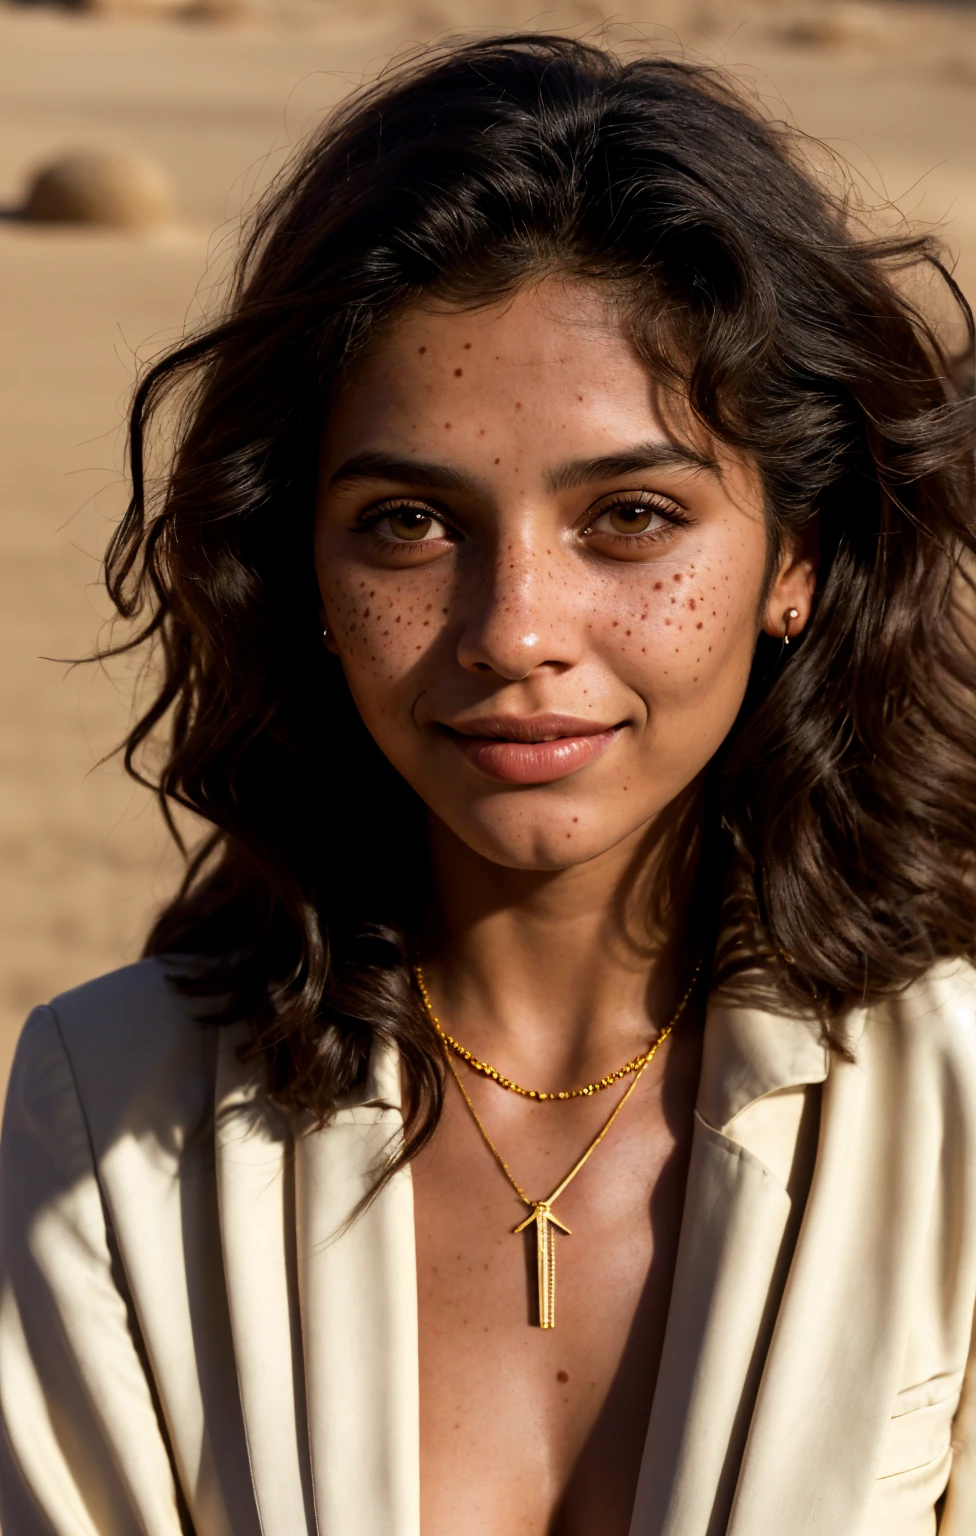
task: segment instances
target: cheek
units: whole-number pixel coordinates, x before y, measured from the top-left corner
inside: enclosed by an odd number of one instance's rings
[[[445,582],[416,569],[402,573],[338,564],[320,574],[320,588],[329,623],[344,669],[356,694],[379,687],[385,691],[416,672],[417,665],[434,646],[448,613]]]
[[[604,642],[626,668],[632,686],[657,698],[678,697],[691,703],[708,694],[731,675],[738,681],[747,675],[755,645],[756,617],[761,578],[737,562],[710,561],[699,554],[647,573],[638,590],[618,601],[613,616],[593,623],[601,629]]]

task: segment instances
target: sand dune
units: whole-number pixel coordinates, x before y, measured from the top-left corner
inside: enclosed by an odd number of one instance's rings
[[[455,27],[568,26],[587,32],[599,26],[599,8],[585,4],[533,11],[517,5],[339,5],[332,0],[168,5],[161,0],[156,14],[104,3],[95,15],[0,7],[0,208],[17,206],[30,168],[64,149],[100,147],[153,157],[177,187],[181,222],[148,235],[34,227],[0,219],[0,658],[0,1083],[18,1026],[30,1004],[137,955],[147,917],[176,876],[155,811],[114,766],[94,767],[126,727],[128,677],[41,659],[84,655],[98,639],[106,610],[97,588],[100,552],[122,502],[120,418],[136,364],[179,334],[211,299],[241,207],[336,97],[397,50]],[[657,46],[684,45],[733,68],[774,107],[851,159],[873,199],[894,198],[908,217],[945,225],[964,287],[976,292],[976,15],[937,8],[645,3],[615,32]]]

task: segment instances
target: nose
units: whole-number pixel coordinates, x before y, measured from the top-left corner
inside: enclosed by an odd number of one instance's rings
[[[460,594],[464,617],[457,648],[458,662],[468,671],[494,674],[508,681],[521,681],[541,669],[563,671],[579,661],[582,650],[582,594],[574,591],[570,573],[562,571],[550,533],[549,542],[527,535],[500,543],[486,569],[472,573],[473,580]]]

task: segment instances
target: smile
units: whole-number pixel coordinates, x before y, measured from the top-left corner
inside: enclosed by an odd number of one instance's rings
[[[544,784],[569,776],[599,758],[623,727],[623,723],[608,726],[568,716],[541,715],[533,717],[500,716],[483,718],[444,728],[447,737],[472,765],[492,779],[513,784]]]

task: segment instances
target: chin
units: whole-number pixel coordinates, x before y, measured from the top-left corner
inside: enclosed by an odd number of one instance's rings
[[[601,828],[599,837],[594,836],[593,830],[584,831],[567,816],[547,817],[507,815],[501,818],[489,817],[450,821],[453,832],[479,856],[497,865],[528,872],[554,872],[580,865],[600,856],[636,830],[629,825],[615,829]]]

